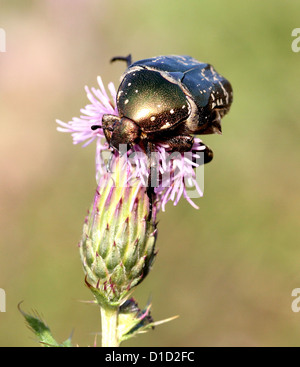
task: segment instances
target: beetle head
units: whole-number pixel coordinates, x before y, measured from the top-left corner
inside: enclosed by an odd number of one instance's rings
[[[129,149],[136,143],[140,140],[141,130],[139,126],[131,120],[125,117],[120,118],[119,116],[104,114],[102,120],[102,125],[96,125],[92,126],[92,129],[95,130],[99,128],[102,128],[105,136],[110,146],[119,151],[119,145],[127,145]]]

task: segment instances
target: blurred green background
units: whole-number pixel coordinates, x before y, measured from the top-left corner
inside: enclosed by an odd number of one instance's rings
[[[30,1],[2,0],[1,4],[0,27],[6,30],[8,52],[0,54],[0,167],[1,171],[0,210],[0,288],[5,289],[7,297],[7,313],[0,313],[0,346],[38,346],[17,309],[18,302],[24,300],[23,310],[37,309],[45,318],[59,342],[66,339],[74,328],[73,341],[81,346],[92,345],[95,332],[101,331],[98,307],[77,302],[91,299],[91,295],[85,284],[77,247],[86,211],[93,197],[95,186],[94,145],[84,148],[72,145],[70,136],[56,132],[55,118],[69,121],[87,102],[84,85],[97,86],[96,77],[101,75],[106,85],[111,80],[117,85],[125,64],[108,64],[111,56],[132,54],[135,60],[163,54],[187,54],[214,65],[217,70],[231,81],[234,89],[234,102],[230,113],[223,121],[223,136],[205,136],[203,140],[213,148],[216,158],[205,168],[205,196],[196,200],[201,209],[197,211],[183,201],[176,208],[169,204],[166,212],[159,215],[158,256],[150,276],[136,289],[134,295],[142,307],[151,295],[155,321],[179,314],[179,319],[123,344],[129,346],[300,346],[300,315],[291,311],[292,289],[300,287],[299,184],[299,118],[300,54],[291,50],[291,31],[299,26],[300,3],[294,0],[255,0],[249,1],[225,0],[58,0]]]

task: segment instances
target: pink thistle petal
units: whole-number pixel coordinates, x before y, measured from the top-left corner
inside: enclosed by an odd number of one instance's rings
[[[71,133],[73,140],[73,144],[81,144],[84,148],[96,140],[96,179],[98,183],[100,178],[107,173],[107,166],[104,160],[104,152],[110,152],[109,145],[106,140],[102,129],[92,131],[91,126],[96,125],[101,125],[103,114],[119,115],[116,104],[116,98],[117,92],[112,82],[107,85],[111,98],[107,93],[101,78],[97,77],[98,88],[93,88],[85,87],[88,99],[90,103],[80,110],[81,116],[75,117],[70,121],[66,123],[60,120],[56,121],[58,125],[57,130],[64,133]],[[157,154],[156,158],[157,164],[158,186],[153,188],[156,195],[156,209],[160,208],[164,211],[168,202],[172,201],[174,205],[177,205],[182,197],[186,199],[194,208],[198,208],[188,195],[187,187],[194,187],[200,198],[203,194],[197,182],[195,170],[199,165],[198,161],[200,158],[200,153],[206,149],[199,138],[194,138],[194,142],[190,153],[187,157],[184,153],[174,154],[170,157],[170,150],[168,144],[157,144],[155,148]],[[149,158],[140,146],[136,144],[127,154],[123,168],[127,173],[127,185],[137,185],[137,191],[142,187],[147,187],[149,178]],[[110,163],[113,168],[116,159],[115,153],[108,153],[113,155]],[[134,201],[133,197],[131,204],[131,209],[133,209]]]
[[[87,97],[91,103],[79,111],[83,114],[79,118],[75,117],[67,123],[57,120],[57,122],[60,126],[56,129],[61,132],[68,132],[72,134],[73,142],[75,144],[84,143],[83,147],[88,145],[97,137],[104,138],[103,130],[91,131],[91,125],[100,124],[102,120],[102,116],[105,114],[111,114],[118,115],[115,104],[116,91],[110,82],[109,88],[114,102],[112,103],[106,92],[102,81],[100,77],[97,78],[99,89],[85,87]]]

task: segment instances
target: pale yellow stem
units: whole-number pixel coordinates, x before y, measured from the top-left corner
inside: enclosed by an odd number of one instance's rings
[[[102,331],[102,347],[119,347],[118,332],[118,308],[111,308],[105,309],[101,307],[101,311]]]

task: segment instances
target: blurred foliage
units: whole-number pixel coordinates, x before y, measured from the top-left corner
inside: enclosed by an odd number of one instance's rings
[[[100,330],[100,315],[96,306],[77,302],[92,298],[85,286],[77,247],[86,211],[93,197],[95,188],[94,145],[84,149],[72,146],[71,137],[56,132],[55,119],[70,120],[87,102],[83,85],[96,86],[96,75],[101,75],[106,85],[111,80],[117,85],[125,64],[108,64],[111,56],[132,54],[135,60],[162,54],[186,54],[213,64],[217,70],[231,81],[234,89],[234,102],[230,113],[223,121],[223,136],[205,136],[203,140],[214,150],[215,158],[205,169],[205,197],[197,200],[199,212],[183,202],[176,207],[169,206],[166,213],[160,213],[158,244],[160,250],[153,271],[133,295],[143,304],[152,294],[153,316],[156,321],[179,313],[179,319],[124,344],[130,346],[298,346],[300,342],[300,315],[291,312],[291,290],[300,286],[299,195],[299,113],[300,55],[291,51],[291,31],[299,26],[300,3],[293,0],[238,1],[208,0],[46,0],[42,1],[10,0],[1,2],[0,25],[7,33],[7,52],[0,54],[0,84],[1,134],[0,157],[1,180],[0,201],[0,287],[5,289],[7,297],[7,313],[0,313],[0,346],[36,346],[16,306],[23,299],[25,309],[35,308],[43,314],[57,338],[64,341],[66,333],[74,328],[73,343],[81,345],[93,345],[94,334]]]

